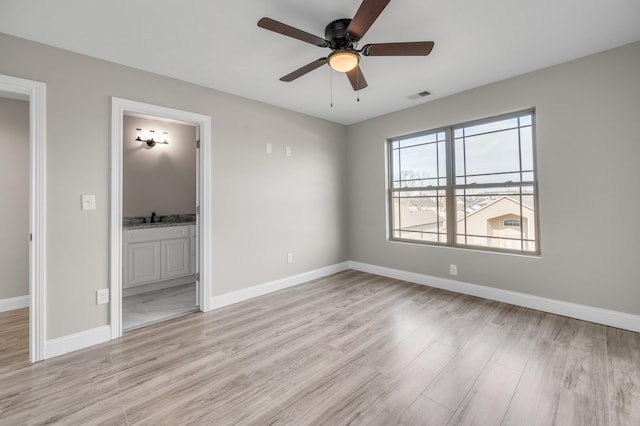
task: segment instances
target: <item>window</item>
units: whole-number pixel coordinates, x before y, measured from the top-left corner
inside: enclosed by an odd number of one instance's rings
[[[536,201],[537,195],[534,143],[534,112],[530,110],[522,112],[391,139],[389,143],[389,181],[390,237],[394,240],[512,252],[539,253]]]
[[[520,218],[516,218],[518,219],[505,219],[503,223],[504,226],[507,227],[519,227],[521,226],[521,222]]]

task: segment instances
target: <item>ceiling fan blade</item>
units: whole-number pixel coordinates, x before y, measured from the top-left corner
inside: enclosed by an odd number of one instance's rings
[[[356,41],[361,39],[391,0],[363,0],[354,17],[348,27],[346,33],[352,40]]]
[[[263,17],[258,21],[257,25],[262,28],[278,33],[321,47],[326,47],[330,44],[325,40],[319,37],[269,18]]]
[[[350,71],[346,72],[348,78],[352,86],[355,91],[363,89],[367,87],[368,85],[364,76],[359,66],[356,67]]]
[[[283,76],[280,80],[286,82],[290,82],[314,70],[327,63],[327,58],[321,58],[308,64],[294,71],[287,75]]]
[[[420,42],[411,42],[389,43],[368,44],[363,47],[362,54],[366,56],[425,56],[430,54],[434,46],[434,42],[430,41],[424,41]]]

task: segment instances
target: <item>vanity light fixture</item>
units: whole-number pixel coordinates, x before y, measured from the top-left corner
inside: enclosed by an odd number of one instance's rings
[[[163,132],[162,140],[154,140],[155,130],[148,130],[148,137],[144,139],[141,136],[142,129],[136,127],[137,135],[135,141],[142,142],[146,143],[149,147],[153,147],[157,144],[168,144],[168,132]]]

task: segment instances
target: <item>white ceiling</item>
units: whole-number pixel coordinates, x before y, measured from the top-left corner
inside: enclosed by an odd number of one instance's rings
[[[360,92],[360,103],[345,76],[333,72],[333,108],[331,104],[330,67],[325,66],[289,83],[279,82],[280,77],[314,60],[327,55],[330,51],[259,28],[256,24],[261,17],[268,17],[322,37],[326,24],[335,19],[353,17],[361,0],[121,0],[99,1],[75,0],[0,0],[0,31],[9,34],[201,85],[345,124],[353,123],[513,76],[640,40],[640,0],[392,0],[359,44],[401,41],[435,41],[435,48],[428,57],[364,57],[360,64],[370,86]],[[408,97],[424,90],[432,91],[432,96],[415,101]]]

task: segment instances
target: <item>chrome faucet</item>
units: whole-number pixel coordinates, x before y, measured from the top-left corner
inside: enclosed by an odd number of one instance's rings
[[[150,223],[155,223],[156,212],[152,212],[151,219],[150,218]]]

